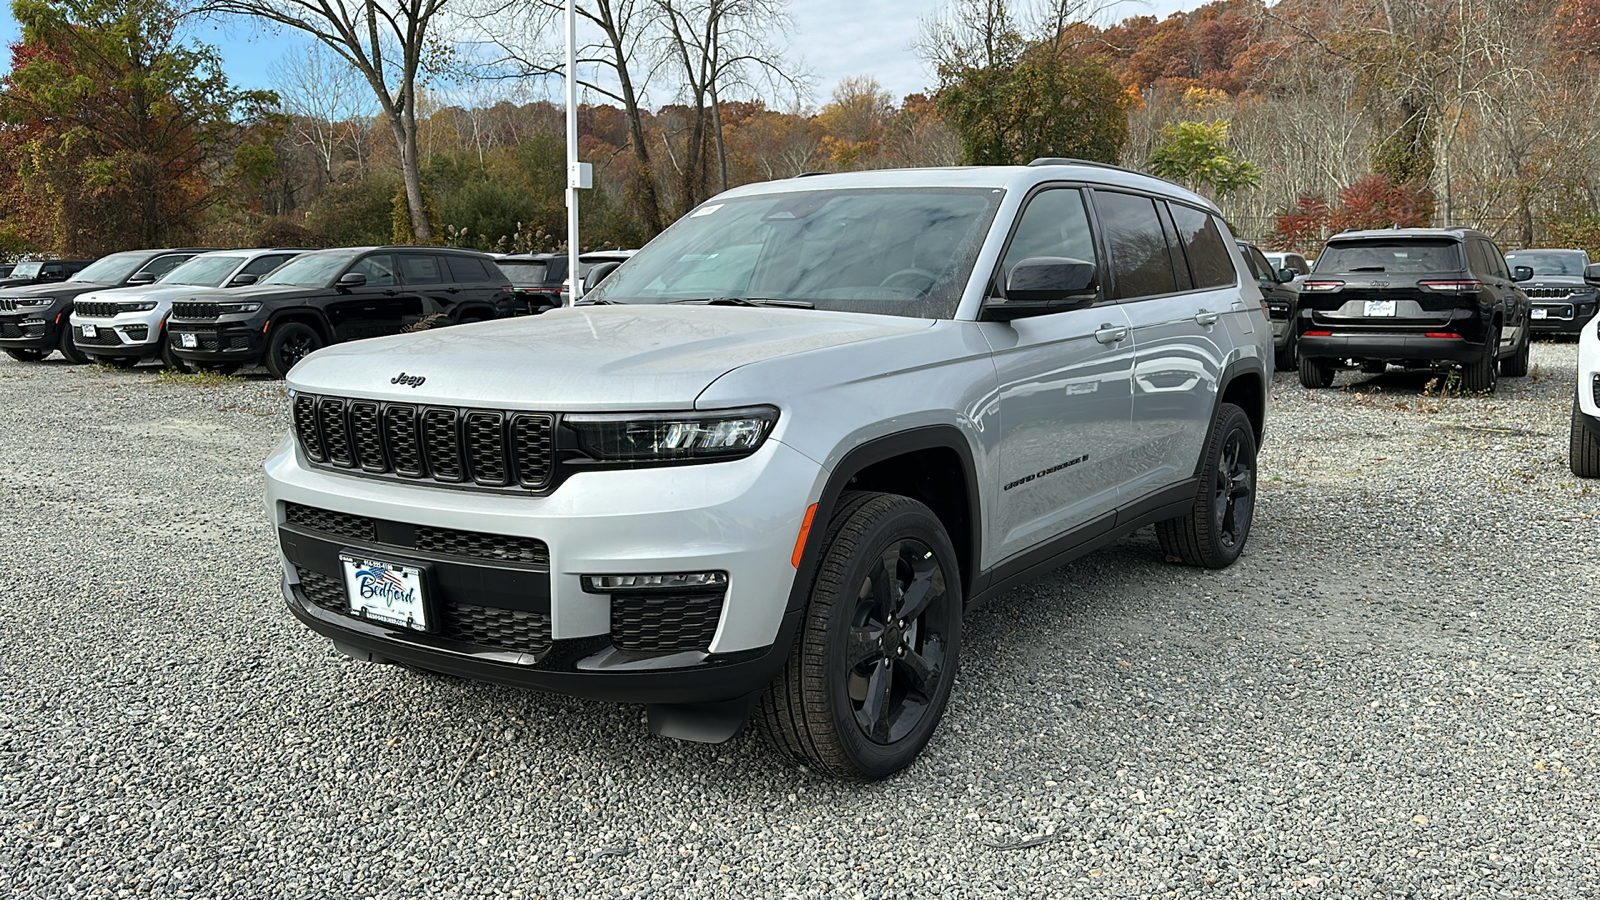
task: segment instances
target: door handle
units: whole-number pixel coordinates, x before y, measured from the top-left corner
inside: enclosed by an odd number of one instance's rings
[[[1110,344],[1119,342],[1127,338],[1129,330],[1127,326],[1115,326],[1106,322],[1095,333],[1096,340],[1103,344]]]
[[[1200,309],[1194,317],[1194,321],[1203,326],[1210,326],[1215,324],[1220,318],[1220,313],[1210,311],[1205,309]]]

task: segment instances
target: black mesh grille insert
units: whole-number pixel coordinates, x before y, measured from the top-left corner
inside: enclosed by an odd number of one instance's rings
[[[318,433],[316,418],[316,399],[308,395],[300,394],[295,397],[293,405],[293,421],[298,442],[309,458],[317,462],[324,462],[328,458]]]
[[[421,477],[427,474],[423,466],[418,430],[417,413],[415,408],[407,406],[387,406],[383,413],[383,434],[395,471],[402,476]]]
[[[301,590],[306,598],[320,607],[335,612],[348,612],[348,605],[344,587],[338,579],[326,577],[302,568],[297,568]]]
[[[291,503],[285,506],[286,521],[298,526],[356,540],[376,541],[376,521],[370,518]]]
[[[544,415],[519,414],[512,419],[512,443],[518,483],[525,487],[535,488],[544,486],[550,479],[553,458],[552,439],[552,417]]]
[[[81,317],[104,318],[114,317],[118,312],[118,304],[114,302],[105,302],[93,301],[89,302],[75,301],[74,306],[74,312]]]
[[[423,412],[422,441],[428,465],[436,480],[463,481],[462,458],[457,427],[459,415],[454,409],[429,408]]]
[[[337,398],[323,398],[318,405],[318,420],[321,430],[321,434],[328,459],[336,465],[350,467],[355,465],[345,417],[344,401]]]
[[[181,319],[216,319],[220,314],[220,306],[214,302],[174,302],[172,309],[172,316]]]
[[[0,338],[20,338],[24,336],[23,330],[14,323],[10,322],[0,322]]]
[[[73,338],[75,343],[83,346],[121,346],[122,342],[115,332],[108,328],[97,329],[96,335],[92,337],[85,337],[80,330]]]
[[[416,530],[416,548],[438,553],[543,566],[548,566],[549,558],[548,547],[544,542],[534,538],[498,535],[467,531],[418,526]]]
[[[504,650],[541,653],[549,648],[551,641],[550,618],[542,613],[529,611],[447,603],[439,610],[440,620],[438,632],[440,636],[472,644]]]
[[[128,325],[123,327],[123,330],[130,339],[138,341],[145,341],[148,337],[148,325]]]
[[[360,467],[367,471],[380,473],[389,471],[379,424],[379,404],[371,401],[352,401],[349,405],[349,416],[350,438],[355,458]]]
[[[489,486],[501,486],[507,484],[506,446],[504,428],[504,416],[499,413],[475,411],[467,414],[465,420],[466,446],[468,450],[472,476],[477,483]]]
[[[707,650],[716,632],[723,604],[723,594],[705,594],[652,593],[648,594],[614,594],[611,606],[611,633],[613,642],[619,649],[648,651]]]

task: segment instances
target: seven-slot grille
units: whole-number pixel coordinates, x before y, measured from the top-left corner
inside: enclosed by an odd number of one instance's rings
[[[114,317],[119,311],[117,303],[113,302],[91,301],[93,302],[75,301],[74,306],[74,311],[77,315],[85,317],[102,318]]]
[[[1590,288],[1564,287],[1540,287],[1524,288],[1525,294],[1531,299],[1546,299],[1563,300],[1575,294],[1588,292]]]
[[[539,489],[548,485],[553,466],[553,418],[550,414],[468,409],[298,394],[293,402],[293,419],[297,442],[313,464],[409,479],[492,488]]]
[[[19,309],[18,300],[15,298],[0,298],[0,311],[16,311]]]
[[[186,301],[188,302],[174,302],[172,309],[172,317],[182,319],[214,319],[220,315],[220,308],[218,303],[212,302]]]

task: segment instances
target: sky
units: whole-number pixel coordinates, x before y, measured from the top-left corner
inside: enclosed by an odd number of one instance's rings
[[[788,0],[796,28],[789,37],[790,58],[803,64],[814,76],[813,106],[822,104],[842,78],[869,75],[896,98],[928,89],[935,79],[912,49],[922,19],[932,16],[945,6],[945,0]],[[221,48],[225,73],[237,86],[245,88],[271,88],[270,67],[288,54],[304,52],[305,42],[296,36],[275,33],[245,20],[234,19],[226,23],[205,22],[192,29],[192,37]],[[1199,7],[1204,0],[1122,0],[1107,16],[1111,21],[1142,14],[1163,17],[1175,11]],[[8,46],[20,36],[8,2],[0,1],[0,41]],[[9,54],[0,65],[9,68]],[[655,103],[671,100],[657,97]]]

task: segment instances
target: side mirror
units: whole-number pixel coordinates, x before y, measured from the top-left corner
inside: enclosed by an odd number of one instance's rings
[[[1514,282],[1521,282],[1530,280],[1535,276],[1532,267],[1519,265],[1512,268],[1512,277]]]
[[[1008,276],[1005,299],[991,298],[985,302],[984,312],[988,319],[1007,321],[1023,317],[1064,311],[1090,305],[1098,299],[1098,290],[1094,287],[1097,271],[1093,263],[1075,259],[1058,257],[1033,257],[1021,261],[1013,266]]]
[[[367,277],[364,273],[354,272],[348,272],[340,277],[335,285],[344,288],[350,288],[364,286],[367,282]]]
[[[242,286],[255,284],[259,279],[261,275],[250,273],[242,273],[237,275],[229,282],[229,286]]]
[[[618,261],[608,261],[595,264],[583,278],[583,289],[586,294],[596,287],[613,271],[619,267],[622,263]]]
[[[1586,265],[1584,272],[1584,279],[1587,284],[1596,285],[1600,285],[1600,263]]]
[[[1294,281],[1298,274],[1294,269],[1287,267],[1276,269],[1276,278],[1279,283],[1289,283]]]
[[[156,276],[149,272],[140,271],[128,277],[125,283],[128,286],[148,285],[156,282]]]

